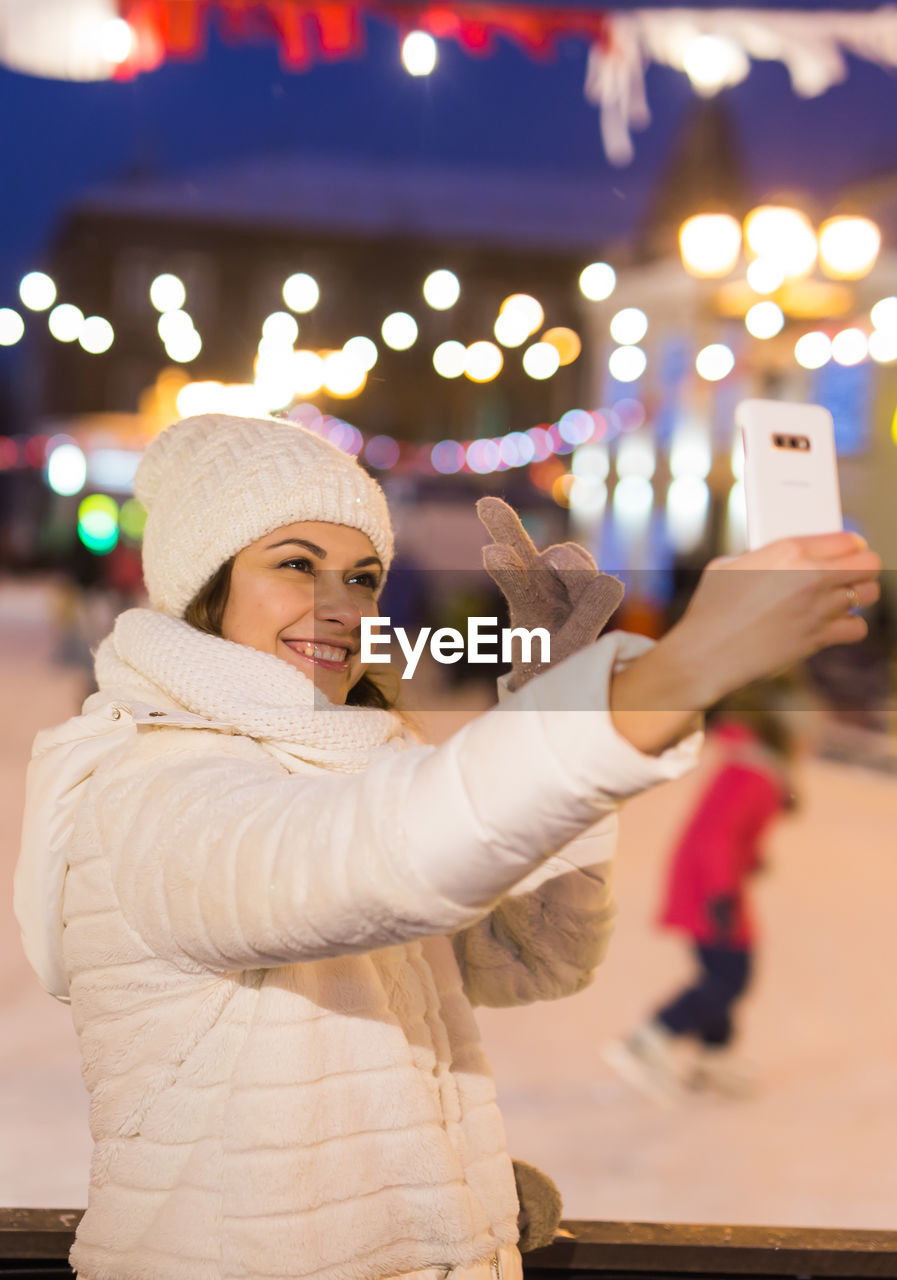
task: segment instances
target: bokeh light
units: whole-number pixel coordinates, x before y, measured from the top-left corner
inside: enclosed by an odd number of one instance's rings
[[[575,450],[571,465],[573,473],[579,476],[593,476],[606,481],[610,468],[609,450],[605,442],[594,442],[585,444]]]
[[[534,443],[525,432],[510,432],[499,442],[500,458],[508,467],[519,467],[527,465],[535,458],[536,451]]]
[[[647,364],[647,358],[645,353],[639,346],[624,345],[616,348],[611,354],[608,361],[609,372],[616,381],[626,383],[633,382],[639,379],[645,371]]]
[[[450,340],[440,344],[434,351],[432,359],[433,365],[437,373],[443,378],[458,378],[464,374],[467,361],[467,349],[461,342]]]
[[[366,336],[358,335],[348,340],[343,347],[344,354],[359,367],[367,373],[377,364],[378,352],[376,344]]]
[[[93,354],[102,354],[110,348],[114,340],[114,333],[113,326],[104,318],[100,316],[90,316],[85,319],[78,337],[81,347],[87,352]]]
[[[368,372],[357,364],[343,351],[336,351],[327,355],[323,362],[324,387],[330,395],[339,398],[351,398],[358,395],[364,388]]]
[[[106,494],[93,494],[83,499],[79,505],[77,528],[79,539],[93,554],[106,554],[112,550],[118,541],[119,532],[118,515],[118,504]]]
[[[785,279],[784,269],[778,260],[759,257],[748,265],[746,273],[747,283],[753,291],[759,294],[772,294],[781,287]]]
[[[493,327],[493,332],[497,341],[507,348],[515,348],[520,346],[525,342],[532,332],[528,325],[525,315],[519,314],[513,310],[508,310],[500,313]]]
[[[604,513],[608,494],[606,482],[594,475],[573,476],[569,490],[568,499],[571,512],[582,520],[596,520]]]
[[[164,344],[175,341],[188,335],[194,331],[194,324],[191,316],[185,310],[175,309],[161,313],[157,322],[157,333]]]
[[[179,414],[184,418],[207,412],[230,413],[239,416],[260,417],[274,407],[267,398],[264,389],[252,384],[223,384],[217,381],[204,380],[189,382],[177,392],[176,403]],[[288,396],[292,399],[292,390]]]
[[[692,216],[680,226],[679,239],[681,257],[686,270],[693,276],[710,278],[725,276],[733,269],[740,255],[742,240],[742,232],[738,221],[730,215],[722,213],[710,213]]]
[[[102,54],[106,61],[115,66],[125,63],[131,54],[135,44],[135,35],[134,31],[128,22],[122,18],[111,18],[103,23],[99,31]]]
[[[630,474],[619,479],[614,489],[612,505],[614,516],[625,532],[632,534],[640,531],[648,521],[653,506],[654,492],[651,480],[641,475]]]
[[[23,318],[12,308],[2,307],[0,311],[0,346],[14,346],[23,337],[25,330]]]
[[[78,340],[84,320],[84,316],[80,309],[72,304],[63,303],[56,306],[50,311],[48,319],[48,328],[53,337],[62,342],[72,342]]]
[[[527,348],[523,356],[523,367],[528,376],[536,380],[545,380],[552,376],[560,366],[560,358],[555,347],[547,343],[538,342]]]
[[[897,332],[890,330],[874,330],[868,340],[868,351],[870,356],[876,363],[887,364],[897,360]]]
[[[294,398],[293,350],[291,346],[272,343],[268,340],[263,340],[259,355],[255,362],[255,392],[266,413],[287,407]]]
[[[464,372],[471,381],[481,383],[493,380],[501,371],[503,364],[503,357],[499,348],[493,343],[486,341],[478,341],[470,345],[466,350],[466,355]]]
[[[202,349],[202,342],[199,334],[192,326],[189,330],[178,330],[170,339],[165,342],[166,353],[170,359],[178,363],[190,363],[198,357]]]
[[[361,432],[354,426],[340,419],[326,419],[321,433],[336,447],[346,453],[356,456],[361,452],[364,443]]]
[[[150,299],[154,308],[160,312],[164,312],[182,309],[186,301],[186,287],[179,277],[171,273],[164,273],[154,278],[150,286]]]
[[[400,447],[396,440],[387,435],[376,435],[368,440],[364,447],[364,455],[367,462],[376,469],[383,470],[388,470],[394,467],[400,458]]]
[[[446,269],[439,269],[429,274],[423,283],[423,294],[426,301],[432,309],[442,311],[448,309],[455,305],[460,295],[460,282],[454,273]]]
[[[619,443],[616,458],[616,469],[619,477],[638,476],[649,479],[653,476],[656,465],[656,454],[654,442],[647,434],[635,434],[622,437]]]
[[[407,350],[414,344],[418,335],[418,325],[412,316],[405,312],[393,312],[384,319],[381,328],[381,334],[386,345],[395,350]]]
[[[574,446],[582,445],[592,437],[595,427],[595,422],[591,414],[581,409],[573,409],[564,413],[558,421],[557,425],[559,434],[564,441]]]
[[[840,365],[849,367],[861,363],[868,356],[868,340],[866,334],[858,328],[851,327],[843,330],[836,334],[832,341],[832,358]]]
[[[634,345],[640,342],[648,330],[648,319],[644,312],[637,308],[631,307],[622,309],[613,316],[610,322],[610,333],[615,342],[622,346]]]
[[[556,477],[551,483],[550,492],[553,499],[558,505],[566,508],[570,506],[570,497],[577,478],[568,472],[564,472]]]
[[[51,277],[44,272],[34,271],[26,274],[22,279],[19,286],[19,296],[24,306],[31,310],[38,311],[44,311],[53,305],[57,296],[57,288]]]
[[[417,30],[409,33],[405,38],[402,44],[401,53],[402,62],[409,74],[416,77],[428,76],[435,68],[438,58],[438,50],[436,42],[432,36],[426,32]]]
[[[550,434],[547,429],[541,426],[534,426],[525,433],[532,442],[534,449],[534,461],[538,463],[546,460],[552,456],[553,450]]]
[[[135,498],[129,498],[122,504],[119,516],[119,525],[123,535],[136,542],[142,537],[146,521],[147,513],[142,504]]]
[[[732,349],[723,343],[709,344],[698,352],[695,362],[695,368],[700,377],[707,381],[713,382],[722,380],[734,369],[735,359]]]
[[[46,472],[47,483],[53,491],[61,496],[71,496],[79,492],[86,482],[87,469],[85,454],[74,441],[62,439],[57,445],[51,441],[48,450]]]
[[[797,363],[806,369],[813,370],[823,367],[832,358],[832,343],[828,335],[821,331],[810,331],[796,341],[794,352]]]
[[[444,440],[433,446],[430,455],[432,465],[437,472],[444,475],[456,474],[463,468],[465,460],[465,453],[463,448],[458,442],[451,440]]]
[[[580,356],[582,344],[578,334],[572,329],[568,327],[559,326],[547,330],[541,337],[541,341],[546,342],[555,347],[558,352],[561,366],[566,366],[574,362]]]
[[[299,325],[294,315],[288,312],[279,310],[268,315],[263,322],[262,329],[263,340],[292,348],[299,335]]]
[[[528,335],[533,333],[542,326],[544,319],[544,311],[537,299],[527,294],[514,294],[505,298],[500,307],[500,314],[509,313],[514,317],[515,324],[526,327]]]
[[[305,350],[300,350],[294,353],[291,363],[292,368],[293,388],[296,395],[303,396],[313,395],[320,391],[324,381],[324,361],[316,352]]]
[[[889,296],[878,301],[871,309],[870,316],[873,324],[877,329],[897,331],[897,297]]]
[[[686,418],[675,426],[671,441],[669,459],[669,469],[673,478],[694,477],[704,479],[709,475],[712,464],[712,446],[709,430],[704,423],[693,418]]]
[[[891,297],[887,298],[880,298],[869,313],[871,321],[877,329],[892,329],[897,333],[897,298]]]
[[[777,335],[785,325],[785,316],[779,305],[770,299],[757,303],[749,309],[745,317],[745,326],[748,332],[754,337],[761,340],[767,340]]]
[[[681,554],[695,550],[703,539],[706,529],[710,496],[708,485],[704,479],[694,475],[684,475],[673,479],[667,491],[666,508],[666,528],[672,546]]]
[[[711,96],[725,86],[737,84],[747,76],[750,68],[749,59],[741,47],[734,41],[724,36],[701,34],[688,40],[682,52],[682,65],[694,89],[703,97]]]
[[[477,439],[469,444],[466,451],[466,462],[469,469],[477,474],[488,474],[495,471],[501,461],[499,447],[493,439]]]
[[[800,210],[776,206],[761,206],[747,215],[744,226],[745,239],[754,256],[778,262],[787,279],[803,276],[813,267],[817,256],[817,239],[808,219]]]
[[[881,234],[876,224],[868,218],[856,216],[836,216],[825,221],[819,229],[819,251],[820,265],[825,274],[837,279],[858,280],[868,274],[877,259],[881,244]]]
[[[579,277],[579,287],[583,295],[590,301],[603,301],[612,294],[616,285],[616,273],[610,265],[604,262],[596,262],[590,264],[583,269]]]
[[[312,311],[319,301],[320,293],[317,281],[309,273],[299,272],[291,275],[284,283],[282,293],[285,303],[292,311],[303,314]]]

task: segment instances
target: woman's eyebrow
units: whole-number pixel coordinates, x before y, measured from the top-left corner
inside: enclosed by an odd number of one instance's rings
[[[327,553],[324,549],[309,541],[297,538],[292,538],[269,545],[266,549],[271,550],[290,545],[302,546],[313,553],[316,557],[323,560],[327,557]],[[373,556],[361,559],[355,563],[354,568],[363,567],[369,565],[375,565],[382,570],[382,563],[378,557]]]
[[[296,545],[301,546],[312,552],[316,556],[321,559],[326,558],[327,554],[325,550],[313,543],[306,540],[295,538],[291,538],[274,544],[270,544],[266,549],[270,550],[289,545]]]

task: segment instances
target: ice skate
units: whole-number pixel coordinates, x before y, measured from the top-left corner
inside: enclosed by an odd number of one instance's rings
[[[662,1106],[674,1106],[681,1089],[681,1078],[672,1048],[673,1037],[655,1021],[641,1025],[627,1037],[609,1042],[602,1050],[603,1059],[630,1085]]]
[[[698,1053],[686,1081],[688,1087],[697,1092],[710,1092],[732,1099],[744,1099],[753,1096],[757,1091],[756,1076],[749,1066],[739,1059],[727,1048],[713,1048],[703,1047]]]

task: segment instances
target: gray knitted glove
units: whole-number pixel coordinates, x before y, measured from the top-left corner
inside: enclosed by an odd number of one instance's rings
[[[551,662],[556,664],[595,640],[624,597],[624,586],[617,578],[599,571],[592,556],[577,543],[554,544],[539,554],[513,509],[498,497],[485,497],[476,502],[478,517],[494,541],[483,548],[483,566],[507,599],[512,627],[546,628],[551,636]],[[506,687],[516,691],[543,668],[541,662],[522,663],[518,649]]]
[[[520,1209],[518,1220],[520,1235],[518,1247],[522,1253],[552,1244],[561,1219],[562,1211],[562,1200],[558,1188],[549,1177],[537,1168],[519,1160],[512,1160]]]

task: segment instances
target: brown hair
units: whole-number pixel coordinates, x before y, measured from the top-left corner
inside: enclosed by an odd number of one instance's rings
[[[224,614],[229,594],[232,568],[235,557],[231,557],[216,572],[213,576],[199,591],[184,611],[184,619],[189,625],[205,633],[221,637]],[[365,673],[349,691],[346,704],[381,709],[392,709],[396,703],[373,678]]]
[[[708,724],[728,718],[734,718],[748,725],[759,741],[785,761],[791,761],[796,753],[795,734],[788,717],[789,691],[792,702],[797,695],[786,678],[772,678],[754,682],[729,695],[711,709],[707,717]]]

